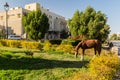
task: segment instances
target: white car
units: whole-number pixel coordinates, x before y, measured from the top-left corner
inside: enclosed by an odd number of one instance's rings
[[[9,34],[8,39],[18,40],[21,40],[21,37],[17,35],[10,35]]]

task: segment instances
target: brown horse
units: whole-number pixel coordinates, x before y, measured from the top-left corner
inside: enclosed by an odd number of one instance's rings
[[[101,45],[100,41],[96,39],[91,39],[93,40],[84,40],[78,43],[78,44],[75,48],[75,57],[77,57],[79,48],[81,47],[82,49],[81,60],[84,60],[84,53],[86,49],[94,48],[95,55],[96,55],[96,51],[98,51],[99,56],[101,52]]]

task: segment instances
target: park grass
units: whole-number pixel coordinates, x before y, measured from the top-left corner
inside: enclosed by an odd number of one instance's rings
[[[88,64],[91,57],[85,56],[85,61],[80,61],[80,57],[76,58],[74,58],[74,55],[65,53],[49,52],[41,52],[37,50],[30,50],[34,52],[34,53],[33,57],[25,55],[24,51],[27,49],[16,48],[0,47],[0,80],[66,80],[71,76],[75,74],[76,72],[81,71],[87,71],[87,64]]]

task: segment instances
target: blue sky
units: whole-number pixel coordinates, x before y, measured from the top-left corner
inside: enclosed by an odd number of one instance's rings
[[[50,10],[51,11],[60,15],[64,16],[66,19],[71,18],[76,10],[83,11],[85,10],[87,6],[91,6],[92,7],[97,11],[99,11],[99,10],[103,12],[108,17],[107,24],[111,25],[110,26],[111,33],[116,33],[120,32],[120,8],[119,10],[120,6],[120,0],[0,0],[0,11],[3,11],[4,9],[3,4],[4,6],[5,2],[9,2],[8,3],[10,7],[11,8],[20,6],[18,7],[24,7],[25,4],[34,3],[32,2],[37,2],[41,4],[41,6],[43,6],[45,8],[49,8]]]

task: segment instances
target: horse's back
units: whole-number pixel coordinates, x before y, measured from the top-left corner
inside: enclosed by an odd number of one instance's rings
[[[85,42],[87,44],[91,43],[92,44],[100,44],[100,41],[96,39],[92,39],[88,40],[84,40],[83,42]]]
[[[100,48],[101,46],[101,42],[99,40],[95,39],[89,39],[91,40],[86,40],[82,41],[88,46],[92,46],[95,47],[95,46]]]
[[[97,46],[101,47],[101,42],[99,40],[95,39],[94,42],[95,42]]]
[[[101,42],[100,41],[96,39],[96,41],[95,39],[96,44],[101,44]]]

